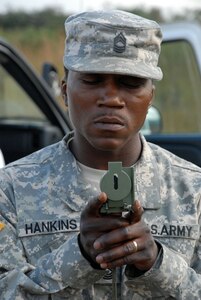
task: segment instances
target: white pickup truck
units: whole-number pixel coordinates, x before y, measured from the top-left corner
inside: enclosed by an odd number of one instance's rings
[[[3,154],[1,150],[0,151],[0,168],[4,167],[5,163]]]
[[[160,82],[156,83],[156,94],[153,107],[151,108],[143,129],[147,139],[201,166],[201,50],[201,29],[198,24],[181,23],[179,24],[172,24],[162,25],[163,34],[164,38],[162,46],[160,65],[164,73],[164,79]],[[45,81],[37,75],[33,69],[18,52],[0,38],[0,147],[4,155],[6,163],[26,155],[40,148],[59,140],[71,127],[67,114],[62,111]]]

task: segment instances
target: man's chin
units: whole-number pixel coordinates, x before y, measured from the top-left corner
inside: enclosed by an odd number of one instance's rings
[[[119,150],[121,149],[123,145],[122,146],[122,141],[118,139],[110,138],[101,138],[103,139],[99,139],[93,140],[92,145],[95,149],[103,151],[114,151]]]

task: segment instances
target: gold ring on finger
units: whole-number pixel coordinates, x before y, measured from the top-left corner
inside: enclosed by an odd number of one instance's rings
[[[135,252],[133,253],[137,252],[138,248],[137,242],[134,240],[132,241],[134,248],[133,252]]]

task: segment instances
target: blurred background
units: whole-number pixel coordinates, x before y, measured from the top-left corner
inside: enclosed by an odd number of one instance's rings
[[[0,0],[0,37],[6,40],[21,51],[29,62],[30,61],[40,74],[42,65],[46,60],[52,63],[58,68],[59,76],[63,77],[63,67],[62,60],[64,45],[65,34],[63,25],[66,18],[71,14],[93,9],[121,9],[142,15],[155,20],[161,23],[168,23],[177,20],[184,20],[201,22],[201,0],[171,0],[167,1],[155,0],[140,0],[142,1],[128,0],[124,1],[120,0],[98,0],[94,1],[90,0],[37,0],[33,1],[21,0]]]

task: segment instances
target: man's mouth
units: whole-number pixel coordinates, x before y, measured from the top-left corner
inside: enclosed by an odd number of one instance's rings
[[[115,131],[122,129],[125,125],[123,121],[123,120],[116,116],[112,116],[104,115],[106,116],[101,116],[97,118],[94,120],[95,126],[96,127],[100,129]]]

